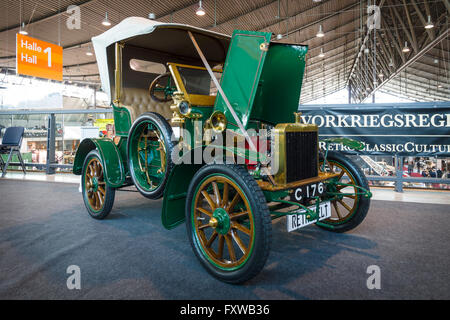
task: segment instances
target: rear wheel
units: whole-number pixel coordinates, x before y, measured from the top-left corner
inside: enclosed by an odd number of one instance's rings
[[[231,283],[240,283],[250,279],[257,275],[264,266],[270,250],[271,236],[271,220],[265,197],[256,182],[242,166],[208,165],[198,171],[191,182],[188,191],[186,206],[187,233],[194,252],[207,271],[220,280]]]
[[[370,198],[365,195],[364,190],[369,191],[369,186],[366,178],[357,165],[347,157],[337,152],[328,152],[327,159],[325,166],[325,171],[330,172],[339,173],[339,177],[332,179],[327,184],[327,193],[324,195],[328,198],[331,198],[332,212],[330,218],[319,222],[316,225],[325,229],[336,232],[345,232],[355,228],[363,221],[367,214],[370,204]],[[320,170],[323,170],[323,158],[320,161]],[[363,188],[363,190],[357,187]]]
[[[163,195],[164,189],[170,172],[173,166],[171,155],[173,147],[171,139],[172,133],[172,129],[168,122],[159,114],[151,112],[145,113],[138,117],[131,127],[127,146],[128,162],[131,177],[136,187],[141,194],[150,199],[158,199]]]
[[[105,180],[103,164],[99,154],[97,150],[92,150],[87,156],[84,162],[82,174],[82,193],[84,202],[88,212],[94,219],[103,219],[109,214],[113,206],[115,195],[115,188],[109,187]]]

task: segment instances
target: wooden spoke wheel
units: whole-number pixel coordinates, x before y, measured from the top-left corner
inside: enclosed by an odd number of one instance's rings
[[[248,201],[242,191],[229,177],[213,176],[204,181],[199,187],[194,202],[194,213],[193,220],[195,231],[198,236],[201,247],[205,253],[214,263],[223,268],[229,269],[237,267],[249,256],[253,243],[254,238],[253,217]]]
[[[105,180],[103,165],[98,151],[94,150],[87,155],[83,168],[82,183],[82,192],[86,208],[91,216],[97,219],[103,219],[108,215],[112,208],[115,195],[115,189],[108,186]]]
[[[236,166],[212,165],[201,168],[194,177],[189,188],[186,206],[187,227],[193,249],[197,256],[210,273],[224,281],[235,283],[244,281],[256,275],[263,267],[269,251],[271,228],[270,216],[264,196],[255,181],[244,168]]]
[[[167,121],[159,114],[150,112],[142,114],[133,124],[130,131],[127,148],[128,162],[131,177],[138,191],[145,196],[151,199],[156,199],[162,196],[168,176],[173,165],[171,159],[171,154],[173,147],[171,140],[172,130]]]
[[[325,166],[325,171],[330,172],[339,173],[338,177],[334,178],[327,182],[327,192],[325,196],[332,199],[331,201],[332,209],[330,218],[322,221],[316,224],[327,229],[338,232],[344,232],[352,229],[361,223],[367,214],[370,204],[370,198],[365,197],[362,189],[369,190],[368,182],[364,175],[355,163],[348,158],[336,152],[329,152]],[[323,170],[323,160],[320,160],[320,170]]]

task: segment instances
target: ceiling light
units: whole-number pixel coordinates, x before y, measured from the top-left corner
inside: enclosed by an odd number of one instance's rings
[[[282,34],[277,34],[276,38],[278,39],[276,40],[280,40],[284,37],[283,36]]]
[[[313,2],[317,3],[323,1],[321,0],[313,0]]]
[[[409,43],[405,42],[405,47],[401,50],[405,53],[411,52],[410,51],[410,47],[409,49],[408,44]]]
[[[444,87],[440,84],[436,87],[440,88]]]
[[[425,26],[425,29],[430,29],[434,27],[434,25],[431,20],[431,16],[428,16],[428,21]]]
[[[199,2],[199,6],[196,11],[196,14],[199,16],[204,16],[206,12],[205,11],[202,7],[202,1],[200,0]]]
[[[325,55],[323,51],[323,48],[321,48],[320,54],[318,56],[321,58],[323,58]]]
[[[438,64],[439,60],[438,62],[438,59],[434,59],[433,63],[434,61],[434,64]]]
[[[149,13],[148,18],[152,20],[154,20],[156,17],[155,13]]]
[[[324,37],[324,33],[322,27],[322,25],[319,26],[319,30],[316,35],[316,36],[320,38],[323,37]]]
[[[107,26],[111,26],[111,23],[108,18],[108,14],[106,11],[105,18],[102,22],[102,25]]]
[[[25,24],[26,23],[22,22],[22,25],[20,29],[19,33],[23,35],[27,35],[28,33],[25,29]]]
[[[390,58],[389,67],[393,67],[394,65],[392,58]]]
[[[383,79],[384,77],[383,73],[380,73],[379,76],[379,78]]]

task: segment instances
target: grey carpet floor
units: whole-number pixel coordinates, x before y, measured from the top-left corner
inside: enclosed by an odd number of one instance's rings
[[[117,192],[113,211],[107,219],[100,221],[89,218],[76,185],[70,184],[0,180],[0,299],[279,299],[450,299],[450,209],[448,205],[373,201],[368,216],[361,226],[346,234],[334,234],[313,226],[291,233],[285,232],[285,220],[274,223],[272,249],[264,270],[255,278],[243,285],[229,285],[212,278],[201,266],[194,255],[188,241],[184,224],[169,232],[163,228],[160,217],[162,201],[151,201],[134,192]],[[66,285],[67,275],[66,270],[69,265],[78,265],[81,271],[81,290],[69,290]],[[369,290],[366,285],[367,269],[371,265],[378,265],[381,271],[381,290]]]

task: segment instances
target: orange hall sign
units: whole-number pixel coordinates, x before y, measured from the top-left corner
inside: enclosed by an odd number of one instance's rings
[[[27,36],[20,34],[16,34],[16,73],[20,75],[25,75],[54,80],[61,81],[63,77],[62,73],[63,67],[63,47]]]

